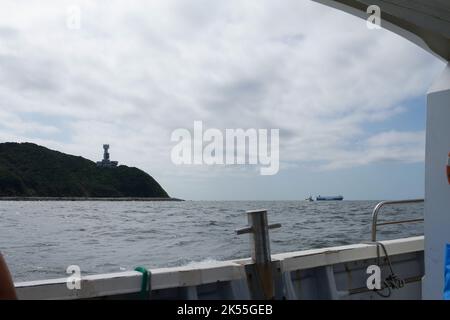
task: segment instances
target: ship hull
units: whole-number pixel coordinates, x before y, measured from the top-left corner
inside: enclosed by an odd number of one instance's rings
[[[320,196],[315,199],[318,201],[342,201],[344,199],[343,196],[339,196],[323,197]]]

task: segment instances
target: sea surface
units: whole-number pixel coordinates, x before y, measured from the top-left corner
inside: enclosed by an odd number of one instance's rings
[[[67,277],[66,270],[69,265],[80,265],[82,275],[132,270],[137,266],[145,266],[149,268],[184,265],[213,260],[225,260],[250,257],[249,235],[236,235],[235,230],[247,224],[246,210],[267,208],[269,223],[282,223],[282,228],[270,231],[272,253],[277,253],[357,243],[370,240],[371,212],[378,201],[353,201],[319,202],[293,201],[224,201],[146,202],[29,202],[1,201],[0,206],[0,250],[7,260],[15,281],[24,281]],[[385,207],[380,215],[380,221],[423,217],[423,204]],[[423,234],[423,223],[379,227],[378,239],[391,239]]]

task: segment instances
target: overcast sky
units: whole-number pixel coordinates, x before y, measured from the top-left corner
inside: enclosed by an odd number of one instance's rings
[[[0,141],[28,141],[97,161],[102,157],[102,143],[111,144],[111,158],[129,166],[136,166],[153,175],[172,196],[190,199],[220,200],[225,199],[302,199],[309,195],[342,194],[349,199],[379,199],[423,196],[424,142],[426,91],[445,65],[428,53],[396,35],[384,30],[369,30],[363,20],[307,0],[253,1],[170,0],[158,1],[0,1]],[[281,169],[276,176],[259,176],[259,167],[209,166],[175,166],[170,159],[172,131],[177,128],[192,129],[194,120],[201,120],[206,128],[279,128]],[[68,28],[68,20],[73,4],[81,11],[80,29]]]

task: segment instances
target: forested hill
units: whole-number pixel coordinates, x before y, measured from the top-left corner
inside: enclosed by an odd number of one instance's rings
[[[112,198],[119,197],[142,198],[170,198],[166,192],[155,179],[148,174],[139,169],[125,166],[119,166],[115,168],[100,168],[93,162],[84,158],[70,155],[48,149],[32,143],[0,143],[0,197],[107,197]]]

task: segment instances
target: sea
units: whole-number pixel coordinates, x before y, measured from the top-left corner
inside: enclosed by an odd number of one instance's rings
[[[295,201],[214,201],[150,202],[129,201],[123,202],[95,201],[0,201],[0,248],[16,282],[68,277],[67,268],[72,265],[79,265],[82,275],[116,272],[131,270],[138,266],[153,268],[175,266],[250,257],[249,235],[237,235],[235,230],[247,226],[246,210],[267,209],[269,223],[280,223],[282,228],[270,230],[271,253],[278,253],[358,243],[370,240],[372,210],[378,201],[341,201],[319,202]],[[380,213],[379,222],[423,217],[423,204],[388,206]],[[383,240],[419,235],[423,235],[423,223],[379,226],[378,239]]]

